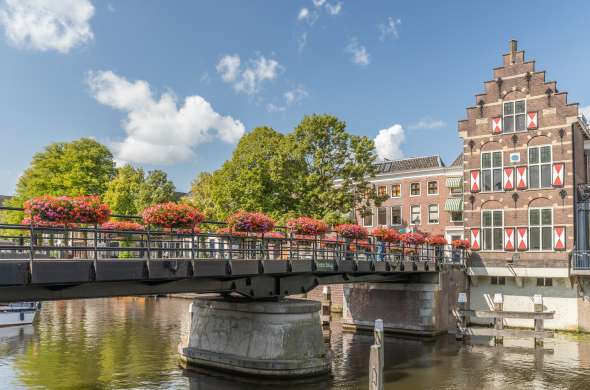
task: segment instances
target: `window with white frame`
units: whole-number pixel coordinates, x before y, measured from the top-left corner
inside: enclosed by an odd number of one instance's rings
[[[377,189],[378,196],[386,196],[387,194],[387,186],[378,186]]]
[[[492,152],[482,152],[481,157],[481,188],[483,192],[502,191],[502,170],[503,164],[501,151],[494,151]]]
[[[377,224],[380,225],[387,225],[387,211],[386,207],[379,207],[377,210]]]
[[[450,212],[451,218],[450,218],[452,222],[463,222],[463,212],[461,211],[452,211],[454,212]]]
[[[431,224],[438,224],[439,222],[439,207],[437,204],[433,204],[428,206],[428,223]]]
[[[550,188],[552,185],[552,180],[551,176],[552,172],[552,149],[551,145],[545,145],[541,146],[528,147],[528,164],[529,184],[529,188]]]
[[[531,208],[529,211],[529,249],[532,251],[536,250],[539,251],[548,251],[553,249],[553,212],[552,208]]]
[[[503,107],[503,132],[526,131],[526,100],[517,100],[515,101],[504,102]]]
[[[363,226],[370,227],[373,225],[373,214],[371,209],[368,213],[363,216]]]
[[[396,198],[397,198],[401,196],[401,184],[392,184],[391,187],[391,197]]]
[[[392,206],[391,209],[391,225],[401,225],[402,223],[402,210],[401,206]]]
[[[437,195],[438,193],[438,182],[436,181],[430,181],[427,183],[428,189],[428,195]]]
[[[485,250],[503,250],[503,210],[483,210],[481,215],[482,221],[481,227],[482,249]]]
[[[415,183],[411,183],[410,188],[410,195],[413,196],[419,196],[420,194],[420,183],[416,182]]]
[[[415,206],[411,206],[410,213],[410,220],[411,224],[420,224],[421,217],[421,213],[420,206],[418,205],[413,205]]]

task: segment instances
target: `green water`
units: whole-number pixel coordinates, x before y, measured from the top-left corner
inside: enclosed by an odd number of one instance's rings
[[[185,372],[178,365],[177,348],[181,335],[187,326],[189,300],[161,298],[121,298],[55,302],[45,303],[35,325],[23,327],[0,328],[0,389],[186,389],[201,390],[250,389],[255,390],[278,389],[367,389],[368,354],[372,336],[342,333],[336,321],[333,325],[330,343],[334,355],[332,376],[301,382],[268,382],[209,371]],[[514,341],[506,340],[504,347],[490,347],[485,339],[477,340],[477,345],[464,345],[447,336],[431,340],[386,337],[385,352],[386,369],[385,376],[385,389],[590,389],[590,338],[582,335],[570,336],[559,335],[554,341],[546,343],[545,350],[534,350],[530,340]]]

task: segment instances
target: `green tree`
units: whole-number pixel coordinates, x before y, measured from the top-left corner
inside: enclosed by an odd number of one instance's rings
[[[109,183],[115,175],[115,166],[112,155],[107,147],[90,138],[83,138],[70,142],[59,142],[48,145],[45,150],[34,155],[30,167],[24,171],[17,183],[15,196],[4,204],[13,207],[22,207],[25,200],[42,195],[66,195],[70,196],[89,195],[103,195]],[[22,220],[22,213],[14,212],[5,217],[7,222],[18,223]]]
[[[126,164],[125,166],[118,168],[116,177],[108,183],[107,190],[103,197],[104,202],[108,204],[114,214],[129,215],[134,215],[138,214],[137,201],[138,194],[145,180],[144,173],[142,169]]]
[[[293,153],[305,166],[298,178],[296,197],[299,201],[299,213],[321,218],[337,213],[344,214],[354,209],[360,210],[363,215],[368,213],[372,204],[379,205],[382,200],[368,180],[376,175],[374,144],[372,140],[364,136],[357,136],[346,133],[346,123],[330,115],[313,115],[305,117],[289,137]]]
[[[219,211],[216,207],[216,205],[212,198],[212,190],[214,175],[208,172],[201,172],[191,184],[190,193],[182,201],[190,204],[205,213],[208,219],[213,219],[213,220],[221,218],[219,215]]]
[[[135,206],[138,213],[144,210],[145,208],[155,204],[173,201],[177,201],[176,190],[174,184],[168,178],[166,173],[160,170],[154,170],[149,172],[144,181],[140,184],[135,203]]]

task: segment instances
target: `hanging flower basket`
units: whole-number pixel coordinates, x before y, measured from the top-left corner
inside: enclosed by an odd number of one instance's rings
[[[308,217],[300,217],[291,220],[287,222],[287,227],[294,233],[299,235],[303,235],[314,236],[321,235],[326,233],[328,229],[328,225],[324,221],[315,219]]]
[[[468,240],[464,240],[458,239],[452,241],[452,247],[456,249],[461,249],[466,250],[470,248],[470,244]]]
[[[228,218],[228,224],[230,229],[234,231],[257,233],[262,233],[271,231],[274,227],[274,221],[268,216],[262,213],[256,212],[239,211]]]
[[[139,231],[144,230],[144,226],[138,223],[130,221],[109,221],[102,224],[100,228],[104,230],[123,231]]]
[[[65,223],[47,221],[39,220],[33,221],[32,219],[27,217],[22,220],[21,224],[26,225],[32,225],[36,227],[47,227],[58,228],[62,228],[67,227]]]
[[[435,236],[430,236],[426,238],[426,242],[428,245],[435,246],[443,246],[448,244],[447,240],[441,235],[433,235]]]
[[[145,209],[142,214],[143,219],[146,224],[154,225],[159,227],[173,229],[191,229],[202,222],[205,218],[204,214],[195,208],[189,205],[169,202],[170,203],[157,204]]]
[[[423,244],[425,241],[425,236],[419,233],[406,233],[401,235],[401,241],[406,244],[410,245],[414,245],[414,246]]]
[[[381,226],[382,227],[377,227],[372,230],[372,235],[376,237],[379,241],[391,243],[400,241],[401,236],[399,232],[395,229]]]
[[[240,237],[247,237],[249,233],[245,232],[234,231],[227,227],[223,227],[225,228],[220,228],[217,230],[217,234],[229,236]]]
[[[358,225],[354,224],[342,224],[335,227],[335,230],[338,234],[347,239],[363,239],[367,237],[368,233],[367,229]]]
[[[67,225],[68,224],[102,224],[108,220],[111,212],[107,205],[103,204],[98,196],[87,196],[71,197],[63,196],[59,197],[49,196],[43,196],[27,200],[24,205],[25,219],[29,224],[52,223]]]

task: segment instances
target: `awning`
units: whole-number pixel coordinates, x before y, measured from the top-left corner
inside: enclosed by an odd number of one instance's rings
[[[446,180],[446,184],[447,188],[462,188],[463,186],[463,177],[458,176],[460,177],[454,176],[456,177],[448,177]]]
[[[455,197],[457,198],[450,198],[446,199],[444,209],[446,211],[455,212],[459,212],[463,211],[463,198]]]

